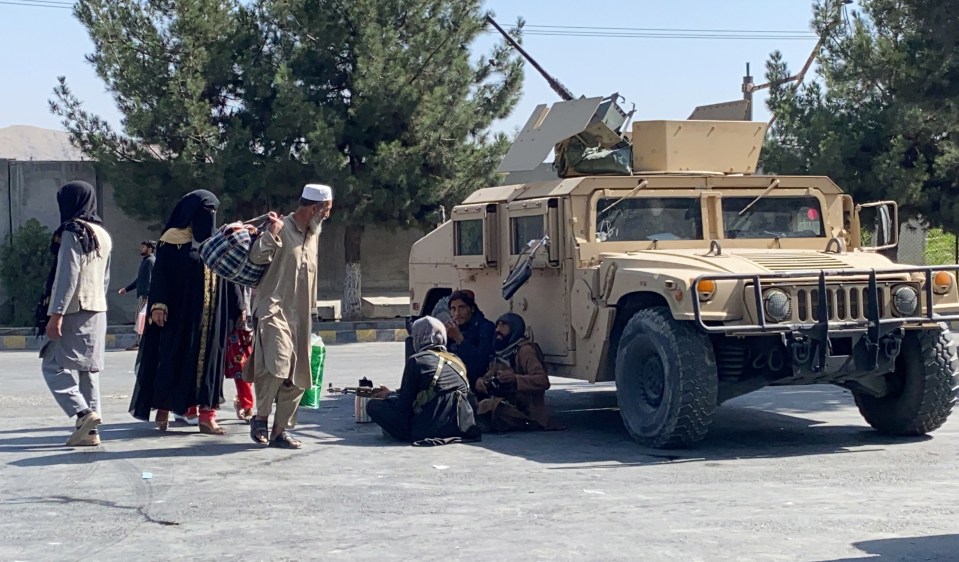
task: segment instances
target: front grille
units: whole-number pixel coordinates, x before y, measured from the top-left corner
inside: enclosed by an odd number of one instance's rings
[[[833,321],[865,320],[868,315],[869,289],[861,286],[840,286],[826,288],[827,319]],[[798,320],[804,322],[820,320],[819,301],[819,288],[798,287],[793,296],[794,314]],[[885,305],[889,297],[888,287],[877,286],[879,309],[879,317],[885,317]]]

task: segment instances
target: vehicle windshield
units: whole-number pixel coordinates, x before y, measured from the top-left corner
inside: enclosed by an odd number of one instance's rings
[[[597,241],[642,241],[691,240],[702,239],[703,230],[700,199],[696,197],[640,197],[621,200],[612,197],[599,199],[597,206]],[[615,203],[613,208],[603,211]]]
[[[825,236],[819,199],[812,196],[782,197],[771,196],[760,199],[743,213],[743,211],[756,197],[724,197],[722,203],[725,237],[730,239],[755,238],[808,238]]]

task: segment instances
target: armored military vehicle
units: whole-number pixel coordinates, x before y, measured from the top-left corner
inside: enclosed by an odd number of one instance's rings
[[[873,428],[890,435],[919,435],[935,430],[947,420],[956,399],[959,364],[946,322],[959,319],[959,293],[954,275],[945,267],[900,266],[883,255],[898,244],[897,204],[890,201],[858,205],[827,177],[757,175],[756,170],[767,124],[737,120],[708,120],[716,108],[704,108],[685,121],[637,121],[626,131],[627,115],[613,97],[572,99],[537,108],[505,157],[500,171],[532,170],[554,149],[556,178],[480,188],[452,210],[452,218],[416,242],[410,254],[411,315],[431,315],[439,302],[457,288],[471,289],[488,317],[511,310],[523,315],[544,353],[549,374],[594,382],[615,381],[621,417],[630,435],[641,444],[657,447],[686,447],[705,437],[717,404],[767,386],[834,384],[850,390],[863,417]]]

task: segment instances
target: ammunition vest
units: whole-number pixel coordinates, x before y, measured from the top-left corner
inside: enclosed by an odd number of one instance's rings
[[[460,358],[448,352],[428,350],[423,352],[438,356],[438,363],[430,384],[428,388],[420,391],[417,395],[413,405],[413,410],[416,415],[420,414],[425,406],[437,396],[451,391],[441,391],[436,388],[444,367],[448,364],[458,376],[469,386],[466,367]],[[458,390],[454,391],[462,394],[466,398],[466,393]]]

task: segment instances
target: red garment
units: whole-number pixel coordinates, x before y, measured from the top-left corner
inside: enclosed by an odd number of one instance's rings
[[[252,353],[253,336],[252,332],[244,329],[237,329],[229,334],[226,347],[226,356],[225,377],[241,381],[243,368]]]
[[[200,423],[207,425],[212,425],[215,421],[216,414],[216,410],[208,408],[204,408],[199,410],[199,419]]]
[[[242,380],[242,377],[236,377],[234,380],[236,386],[237,398],[240,407],[247,410],[250,410],[254,407],[252,385]]]

